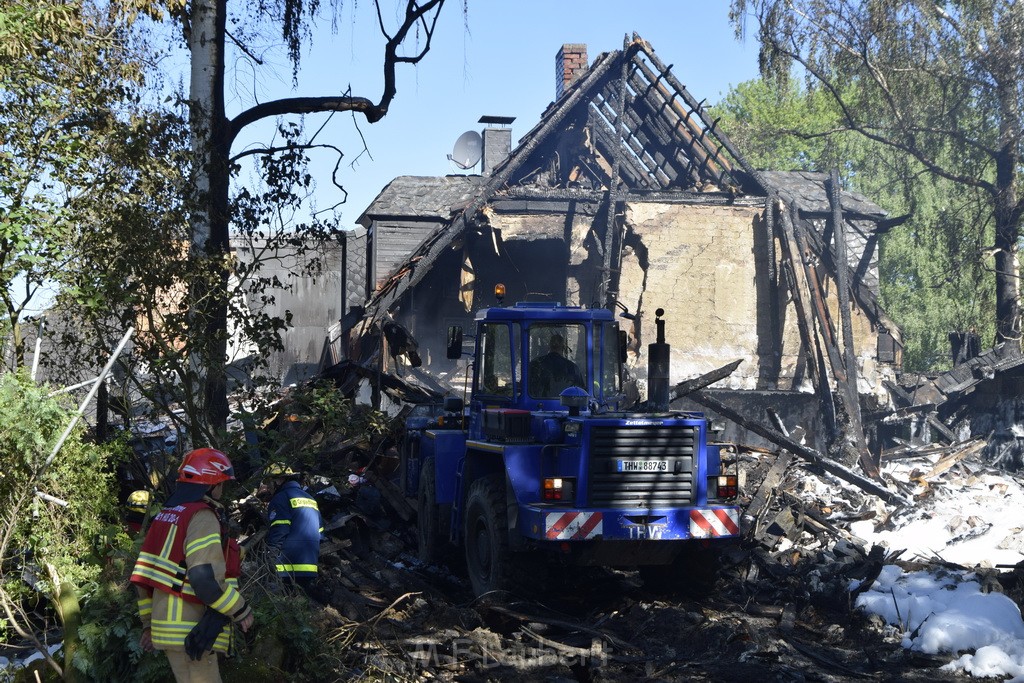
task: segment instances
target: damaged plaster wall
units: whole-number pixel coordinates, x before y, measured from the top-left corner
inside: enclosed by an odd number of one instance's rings
[[[779,247],[768,245],[760,206],[718,206],[631,201],[626,208],[626,234],[618,298],[632,310],[643,310],[644,316],[636,328],[638,350],[642,353],[655,337],[653,309],[665,308],[667,342],[672,343],[671,376],[676,381],[700,375],[738,359],[745,361],[728,379],[715,386],[732,389],[812,391],[793,298],[782,275],[778,296],[773,298],[770,272],[783,273]],[[856,304],[851,304],[851,322],[861,395],[885,396],[882,379],[893,379],[894,368],[877,362],[877,329]],[[839,347],[842,343],[838,296],[834,280],[819,269],[822,291]],[[646,365],[642,356],[637,365]]]
[[[619,285],[619,299],[633,311],[643,310],[636,341],[642,350],[655,341],[654,310],[659,307],[665,310],[667,341],[673,346],[670,375],[674,382],[705,373],[740,358],[745,360],[725,383],[731,389],[757,389],[763,359],[757,354],[759,305],[764,305],[757,296],[758,258],[766,260],[768,256],[756,253],[753,227],[761,212],[757,207],[709,206],[643,202],[626,204],[626,249],[623,255]]]

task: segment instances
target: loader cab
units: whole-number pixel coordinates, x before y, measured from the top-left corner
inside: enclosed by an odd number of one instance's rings
[[[594,404],[605,405],[617,401],[621,393],[622,348],[618,327],[611,312],[604,309],[586,309],[552,304],[520,303],[508,308],[489,308],[478,313],[475,345],[472,402],[476,407],[563,411],[560,395],[566,389],[574,386],[585,389]]]

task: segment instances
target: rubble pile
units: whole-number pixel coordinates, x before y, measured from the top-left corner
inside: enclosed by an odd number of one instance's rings
[[[909,448],[883,462],[883,478],[908,501],[898,508],[786,451],[740,449],[745,539],[721,552],[717,583],[711,591],[694,590],[683,576],[676,587],[646,586],[639,572],[626,569],[556,567],[517,593],[474,598],[458,558],[432,566],[416,559],[415,509],[393,482],[398,465],[394,451],[382,454],[358,446],[333,455],[330,468],[309,479],[307,487],[321,503],[328,539],[322,546],[320,588],[324,603],[318,627],[345,644],[345,675],[387,680],[572,681],[627,680],[856,680],[870,678],[929,681],[954,679],[964,674],[939,668],[952,658],[903,648],[901,630],[854,606],[860,593],[868,589],[887,565],[909,570],[930,566],[973,569],[988,589],[1002,591],[1019,602],[1024,592],[1018,573],[1010,571],[1020,557],[1013,530],[975,510],[943,502],[956,499],[985,507],[985,495],[1015,500],[1023,489],[1012,476],[983,464],[979,442],[972,441],[941,449]],[[914,540],[916,525],[926,522],[947,527],[948,546],[924,552],[899,543]],[[236,514],[251,549],[259,548],[258,501],[242,501]],[[1005,554],[992,561],[976,548],[1001,545]],[[949,549],[968,547],[975,560],[968,564]]]

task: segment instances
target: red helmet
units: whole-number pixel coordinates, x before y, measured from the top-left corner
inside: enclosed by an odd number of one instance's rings
[[[221,451],[208,447],[193,450],[186,454],[178,471],[177,482],[197,483],[212,486],[235,478],[232,464],[226,455]]]

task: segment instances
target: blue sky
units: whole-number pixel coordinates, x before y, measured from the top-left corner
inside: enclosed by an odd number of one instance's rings
[[[459,0],[449,0],[439,23],[431,51],[419,66],[399,68],[398,94],[386,119],[372,125],[356,119],[370,152],[356,159],[363,146],[350,114],[335,114],[317,140],[342,147],[346,154],[340,177],[349,194],[348,201],[338,209],[342,226],[349,228],[382,188],[395,176],[464,173],[447,159],[458,136],[466,130],[481,130],[480,115],[514,116],[513,144],[535,125],[555,94],[555,55],[563,43],[586,43],[590,62],[600,53],[621,48],[625,35],[639,32],[696,98],[715,103],[734,85],[757,76],[756,42],[736,40],[725,0],[635,0],[626,3],[603,0],[469,0],[467,14]],[[353,94],[377,99],[380,93],[382,44],[370,1],[344,3],[333,32],[329,21],[321,22],[301,63],[297,87],[292,87],[290,66],[281,59],[274,68],[262,67],[256,79],[247,69],[229,77],[229,117],[254,100],[252,83],[257,83],[256,96],[262,101],[278,97],[326,95],[345,91],[351,84]],[[322,209],[337,203],[341,195],[331,191],[329,177],[333,164],[322,154],[314,166],[318,177],[317,206]],[[233,149],[236,153],[254,141],[266,141],[272,129],[267,125],[245,131]],[[306,118],[306,131],[316,130],[326,119],[323,114]]]
[[[396,176],[465,173],[446,159],[460,133],[483,128],[477,121],[483,115],[514,116],[513,144],[534,126],[555,93],[555,56],[563,43],[586,43],[591,63],[599,53],[621,48],[624,36],[635,31],[645,39],[695,97],[714,104],[734,85],[757,76],[756,42],[738,42],[728,19],[728,0],[469,0],[465,15],[461,0],[448,0],[436,31],[432,49],[420,66],[399,68],[397,96],[387,117],[373,126],[358,118],[358,131],[350,114],[312,115],[305,119],[305,129],[312,132],[327,122],[317,141],[341,147],[346,154],[338,173],[349,199],[335,210],[342,228],[349,228],[384,186]],[[248,44],[265,62],[256,68],[238,53],[228,56],[227,93],[228,116],[234,116],[254,103],[282,97],[340,94],[351,86],[352,94],[378,100],[381,90],[382,43],[371,0],[333,0],[341,9],[332,32],[330,19],[321,22],[302,57],[297,86],[292,85],[291,68],[281,51]],[[342,197],[329,182],[335,158],[315,154],[313,168],[317,184],[314,199],[319,210],[334,206]],[[243,130],[233,148],[234,154],[253,144],[271,142],[275,126],[269,121]],[[171,82],[188,83],[187,55],[174,49],[160,65]],[[405,4],[394,0],[380,0],[384,6]],[[45,295],[37,301],[39,309],[48,305]],[[364,138],[370,153],[360,156]],[[266,26],[265,34],[281,42]],[[170,35],[179,36],[177,30],[165,27]],[[248,183],[245,170],[239,182]]]

